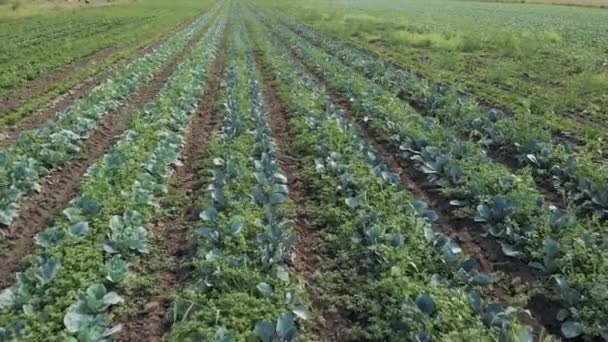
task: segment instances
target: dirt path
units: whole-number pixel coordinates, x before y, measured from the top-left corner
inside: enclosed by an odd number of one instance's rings
[[[194,20],[190,20],[181,24],[175,29],[171,31],[155,42],[143,48],[133,55],[116,61],[108,70],[100,72],[83,82],[76,85],[64,93],[13,125],[0,129],[0,148],[5,148],[14,142],[22,131],[38,129],[42,127],[55,117],[57,113],[64,110],[104,81],[119,67],[130,63],[154,50],[164,43],[175,33],[189,25]],[[61,82],[89,64],[105,59],[119,49],[112,48],[101,51],[80,61],[73,63],[60,71],[56,72],[58,76],[50,75],[41,78],[24,85],[25,89],[20,88],[7,95],[0,96],[0,116],[21,104],[21,100],[27,100],[43,94],[54,85]],[[82,64],[78,67],[72,64]],[[108,52],[106,50],[113,50]]]
[[[202,188],[199,183],[199,169],[204,148],[217,128],[216,101],[219,92],[225,64],[225,54],[228,28],[224,33],[223,41],[220,45],[217,58],[199,102],[197,111],[186,129],[185,136],[185,144],[181,158],[183,162],[176,170],[174,177],[174,186],[179,198],[183,200],[183,207],[178,207],[179,217],[175,220],[169,220],[156,223],[151,228],[152,234],[158,238],[158,249],[167,267],[157,270],[158,284],[155,289],[155,296],[141,299],[147,303],[141,308],[137,318],[125,323],[125,327],[114,340],[124,342],[159,341],[166,332],[168,327],[165,317],[170,307],[171,301],[170,295],[172,290],[178,288],[184,279],[184,275],[179,273],[179,261],[185,254],[185,249],[188,244],[187,238],[188,226],[198,219],[198,211],[195,206],[198,190]]]
[[[425,176],[411,165],[397,157],[397,152],[386,140],[382,139],[365,123],[355,118],[351,104],[347,99],[339,95],[328,83],[324,81],[321,75],[304,63],[301,56],[293,49],[285,47],[292,57],[319,85],[323,86],[333,103],[339,105],[350,120],[360,126],[363,138],[370,142],[377,152],[387,164],[391,171],[399,174],[401,183],[419,199],[426,201],[430,206],[438,212],[440,217],[436,224],[440,230],[458,243],[468,255],[478,260],[482,272],[489,273],[501,271],[509,276],[508,283],[503,280],[494,284],[490,295],[496,300],[508,303],[517,293],[510,287],[513,281],[524,284],[530,288],[534,288],[541,285],[530,266],[515,258],[504,255],[498,242],[494,239],[483,236],[481,228],[479,224],[469,219],[463,219],[454,215],[449,204],[449,200],[425,185]],[[531,326],[538,334],[544,329],[555,335],[559,335],[559,323],[555,318],[560,304],[540,295],[535,295],[530,300],[527,308],[532,312],[532,317],[525,314],[519,316],[521,320]]]
[[[34,236],[44,228],[51,218],[64,208],[77,191],[82,177],[89,167],[106,153],[109,148],[118,140],[121,133],[126,130],[129,125],[132,113],[140,108],[157,95],[183,58],[188,54],[198,40],[203,36],[207,28],[190,41],[187,46],[172,58],[154,78],[151,82],[139,89],[124,101],[124,105],[114,112],[106,116],[92,135],[83,144],[81,157],[74,160],[61,167],[53,169],[41,182],[41,191],[27,197],[22,201],[19,217],[6,229],[4,236],[0,236],[0,240],[3,244],[3,261],[0,265],[0,288],[4,288],[14,281],[14,274],[21,267],[22,259],[31,252]]]

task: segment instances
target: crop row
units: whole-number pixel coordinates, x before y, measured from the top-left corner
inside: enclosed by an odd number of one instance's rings
[[[70,106],[58,114],[55,120],[42,129],[21,134],[13,146],[4,151],[0,151],[0,224],[9,226],[19,214],[20,198],[40,188],[39,181],[52,169],[79,155],[81,145],[95,130],[104,117],[121,106],[123,101],[138,88],[150,81],[170,58],[186,45],[189,40],[206,25],[217,12],[217,7],[215,7],[154,51],[117,70],[106,81],[95,88],[83,98],[77,100]]]
[[[592,160],[592,156],[577,154],[565,145],[557,145],[553,140],[551,129],[532,117],[508,114],[500,110],[484,108],[476,99],[462,95],[452,88],[439,84],[398,67],[387,61],[374,56],[368,52],[322,35],[308,27],[286,20],[287,24],[283,24],[284,29],[288,29],[314,43],[357,72],[372,80],[394,95],[408,101],[425,112],[434,116],[443,124],[452,128],[461,135],[474,140],[485,148],[517,161],[518,167],[530,167],[538,183],[548,185],[579,209],[582,213],[591,214],[602,220],[608,218],[608,176],[602,172],[597,172],[604,166]]]
[[[267,107],[264,102],[252,53],[235,6],[229,49],[228,65],[224,77],[222,95],[222,128],[209,144],[202,167],[208,171],[208,187],[199,201],[200,207],[205,209],[200,213],[200,225],[192,229],[195,252],[191,262],[194,270],[190,282],[174,301],[172,309],[173,325],[168,341],[202,340],[229,341],[261,340],[265,342],[294,340],[297,332],[296,318],[307,318],[307,310],[300,300],[296,283],[287,266],[290,246],[294,240],[288,218],[290,210],[286,177],[282,174],[277,161],[275,144],[270,136]]]
[[[197,43],[189,55],[177,68],[156,98],[145,105],[143,110],[135,113],[130,127],[110,151],[89,169],[82,181],[79,194],[48,228],[35,237],[39,247],[28,259],[28,267],[17,275],[17,282],[0,293],[0,330],[3,340],[14,338],[31,341],[103,341],[120,329],[120,325],[110,327],[108,312],[111,306],[122,303],[123,299],[115,290],[121,282],[127,281],[128,264],[139,255],[150,253],[147,237],[147,223],[157,211],[155,197],[166,191],[166,183],[172,167],[177,161],[183,144],[183,132],[197,106],[225,26],[225,15],[220,14],[201,41]]]
[[[434,118],[422,116],[408,105],[360,74],[291,32],[271,24],[272,30],[292,47],[308,66],[315,69],[340,95],[350,100],[355,116],[371,128],[377,136],[386,140],[403,163],[415,165],[419,173],[425,176],[427,184],[439,190],[453,208],[455,214],[476,223],[483,233],[500,241],[504,254],[522,259],[544,274],[546,294],[560,301],[562,307],[557,318],[562,322],[562,333],[569,338],[583,333],[595,336],[606,334],[608,329],[606,301],[608,246],[602,237],[606,229],[596,222],[582,220],[578,222],[570,210],[561,210],[545,203],[530,176],[524,173],[515,175],[487,158],[484,150],[475,144],[459,140],[451,129],[443,126]]]
[[[512,317],[512,309],[506,309],[499,304],[486,302],[481,296],[492,279],[476,270],[476,262],[466,256],[458,245],[433,227],[438,215],[424,202],[418,200],[400,184],[399,175],[391,172],[384,161],[362,137],[358,127],[347,118],[341,109],[331,102],[324,91],[291,57],[285,48],[258,23],[252,21],[259,50],[264,52],[264,61],[274,74],[281,98],[289,109],[293,147],[302,163],[301,180],[314,197],[308,213],[320,227],[320,244],[327,261],[322,270],[325,293],[322,298],[355,321],[346,338],[350,340],[461,340],[472,339],[477,341],[512,340],[531,340],[531,332]]]

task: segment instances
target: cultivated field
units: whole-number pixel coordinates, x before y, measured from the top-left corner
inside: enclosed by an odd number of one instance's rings
[[[0,15],[2,90],[0,121],[0,341],[263,341],[608,341],[608,176],[606,164],[608,85],[608,11],[590,8],[441,0],[244,1],[145,0],[133,2],[30,6]]]
[[[12,125],[77,85],[84,89],[79,94],[70,96],[77,97],[89,91],[93,85],[91,77],[106,71],[118,62],[136,55],[156,42],[165,35],[203,11],[212,2],[207,0],[180,0],[169,6],[163,0],[148,0],[140,2],[131,2],[117,6],[95,6],[91,8],[47,8],[42,4],[12,11],[6,6],[0,5],[0,64],[0,114],[0,128]],[[104,75],[94,80],[99,82],[108,76]]]

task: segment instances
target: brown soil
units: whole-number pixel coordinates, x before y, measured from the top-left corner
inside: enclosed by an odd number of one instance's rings
[[[188,20],[166,34],[159,40],[143,48],[132,56],[116,61],[112,67],[91,77],[87,80],[75,86],[55,99],[13,125],[0,129],[0,148],[5,148],[14,142],[22,131],[39,129],[55,118],[56,114],[64,110],[78,99],[84,96],[108,78],[119,66],[127,64],[149,53],[164,43],[174,33],[184,28],[194,20]],[[61,82],[88,65],[104,59],[120,49],[113,48],[100,51],[113,50],[103,54],[97,53],[82,60],[68,65],[69,70],[62,70],[55,75],[46,76],[31,82],[7,95],[0,97],[0,116],[21,104],[22,100],[26,101],[42,94],[49,90],[53,85]],[[32,82],[41,84],[29,86]],[[79,66],[72,65],[79,64]]]
[[[468,255],[478,260],[482,272],[489,273],[501,271],[508,275],[510,279],[525,284],[531,288],[540,286],[533,271],[528,265],[515,258],[504,255],[498,242],[494,239],[482,236],[482,230],[479,224],[469,219],[463,219],[454,215],[449,204],[449,200],[429,186],[425,186],[426,182],[425,176],[411,165],[397,156],[398,152],[386,140],[382,139],[365,123],[360,120],[355,119],[350,102],[336,93],[331,86],[325,82],[320,74],[304,63],[300,55],[295,50],[285,47],[294,59],[318,84],[323,85],[332,102],[341,106],[348,118],[359,125],[364,138],[372,143],[378,154],[382,156],[391,171],[399,174],[402,184],[412,192],[416,198],[426,201],[439,215],[439,220],[435,223],[440,230],[458,243]],[[520,317],[528,324],[534,328],[537,333],[544,329],[559,336],[559,329],[555,328],[555,315],[547,317],[547,310],[553,311],[559,304],[543,296],[544,305],[530,305],[526,308],[531,311],[533,317]],[[499,284],[495,283],[489,295],[500,301],[508,302],[513,294],[509,284]],[[541,318],[540,322],[535,317]]]
[[[560,323],[555,319],[560,308],[559,304],[552,300],[547,298],[541,294],[533,295],[528,302],[528,309],[535,314],[535,317],[538,317],[538,323],[542,324],[542,326],[546,327],[548,331],[555,332],[559,332],[560,328]]]
[[[331,311],[327,303],[321,300],[317,290],[319,282],[322,258],[318,250],[319,240],[319,234],[312,221],[306,215],[306,203],[310,197],[297,177],[301,170],[297,156],[290,154],[289,113],[278,96],[274,88],[271,74],[264,65],[260,62],[261,58],[257,54],[256,62],[257,68],[261,71],[263,78],[263,90],[264,98],[269,110],[271,133],[279,148],[278,162],[288,179],[289,197],[296,205],[297,210],[293,228],[297,238],[296,243],[292,246],[293,268],[305,280],[307,291],[315,308],[321,315],[319,325],[312,327],[314,334],[322,341],[343,341],[346,332],[352,324],[345,315]]]
[[[188,244],[187,237],[188,226],[186,222],[196,220],[191,214],[196,211],[194,204],[199,183],[198,176],[203,150],[216,128],[217,120],[215,101],[219,92],[225,63],[225,53],[227,38],[226,31],[219,49],[215,64],[210,74],[198,104],[198,108],[185,131],[185,144],[182,155],[183,164],[177,167],[174,177],[176,190],[180,197],[185,200],[185,206],[180,219],[160,222],[151,227],[154,236],[158,237],[158,248],[163,260],[170,266],[158,271],[158,283],[155,297],[143,299],[148,302],[141,308],[138,316],[124,324],[124,328],[114,340],[123,342],[148,341],[159,342],[167,330],[170,322],[165,319],[171,303],[171,290],[179,286],[184,277],[178,270],[179,261],[185,254],[185,248]]]
[[[109,148],[118,140],[119,136],[129,126],[131,114],[157,95],[167,80],[173,73],[179,63],[206,31],[205,29],[191,40],[186,47],[173,57],[154,78],[154,79],[131,95],[118,110],[106,116],[97,129],[83,144],[81,157],[53,170],[41,181],[41,191],[22,200],[19,217],[6,229],[6,233],[0,238],[8,243],[6,255],[3,255],[3,261],[0,265],[0,288],[6,287],[15,280],[13,275],[22,265],[23,258],[31,252],[34,236],[44,228],[51,218],[64,208],[77,191],[82,177],[89,167],[106,153]]]

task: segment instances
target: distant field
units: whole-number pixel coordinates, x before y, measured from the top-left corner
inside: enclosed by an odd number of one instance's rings
[[[552,4],[559,5],[576,6],[593,7],[604,8],[608,8],[608,1],[604,0],[477,0],[480,1],[490,2],[513,3],[519,3],[542,4]]]
[[[180,0],[171,2],[171,6],[167,6],[165,1],[157,0],[147,0],[139,2],[120,2],[110,5],[91,4],[92,8],[87,8],[83,5],[62,6],[26,3],[15,11],[11,10],[11,2],[0,6],[0,71],[0,94],[7,92],[24,83],[41,76],[62,66],[107,48],[119,49],[141,44],[201,12],[208,5],[209,1]]]
[[[0,0],[0,13],[5,17],[22,17],[40,13],[44,11],[70,9],[90,9],[95,7],[108,6],[112,6],[130,2],[127,0],[114,0],[110,1],[104,0],[90,0],[88,3],[83,1],[49,0]]]

